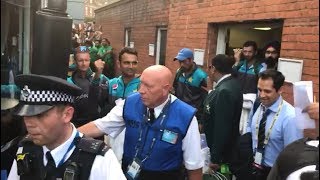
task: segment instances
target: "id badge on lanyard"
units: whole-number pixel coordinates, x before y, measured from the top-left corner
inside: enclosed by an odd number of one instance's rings
[[[263,159],[264,154],[262,150],[257,150],[254,157],[254,163],[260,165],[262,165]]]
[[[141,170],[141,161],[139,159],[135,158],[134,158],[131,164],[129,164],[127,172],[126,172],[129,177],[134,180],[138,178],[139,176],[139,174]]]

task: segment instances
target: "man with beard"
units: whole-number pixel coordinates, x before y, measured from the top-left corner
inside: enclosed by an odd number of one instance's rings
[[[263,65],[266,66],[266,69],[275,69],[276,71],[278,63],[278,59],[280,55],[280,47],[281,45],[279,41],[272,41],[268,43],[264,46],[265,57]]]
[[[235,60],[234,68],[238,73],[238,78],[242,86],[242,90],[243,94],[252,93],[256,94],[257,92],[257,88],[258,74],[265,69],[263,67],[262,65],[255,56],[257,55],[257,46],[256,42],[252,41],[248,41],[243,44],[243,49],[236,49],[234,50],[235,52],[234,56]]]
[[[116,105],[115,102],[118,98],[124,99],[132,93],[137,91],[140,83],[140,75],[137,75],[136,73],[138,65],[138,53],[135,48],[125,47],[120,51],[118,64],[121,72],[121,76],[114,78],[109,81],[109,88],[108,107],[110,110]],[[121,162],[122,158],[125,129],[115,138],[110,138],[110,145],[115,153],[119,161]]]
[[[197,66],[195,62],[193,61],[194,57],[193,53],[189,48],[184,48],[179,51],[178,55],[173,60],[178,60],[180,64],[180,68],[177,70],[175,78],[173,85],[175,92],[174,94],[181,100],[196,108],[197,110],[196,116],[200,124],[202,124],[202,116],[203,102],[207,94],[207,90],[203,89],[207,87],[207,73]]]

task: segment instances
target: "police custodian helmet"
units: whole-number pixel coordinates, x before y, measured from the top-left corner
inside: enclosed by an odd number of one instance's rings
[[[56,105],[61,104],[73,104],[75,98],[81,94],[82,90],[77,86],[73,84],[69,83],[65,80],[57,77],[51,76],[47,76],[31,74],[25,74],[21,75],[18,75],[15,80],[16,85],[21,89],[20,99],[19,103],[14,112],[17,116],[32,116],[37,115],[49,110]]]
[[[1,110],[6,110],[14,108],[19,102],[20,93],[20,89],[14,84],[9,84],[7,85],[1,85]]]

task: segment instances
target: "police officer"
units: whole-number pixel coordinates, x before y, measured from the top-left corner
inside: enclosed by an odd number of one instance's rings
[[[13,116],[12,112],[14,108],[19,102],[20,93],[20,89],[16,85],[12,84],[6,85],[1,85],[1,158],[1,179],[6,179],[9,172],[18,147],[18,143],[23,137],[26,133],[25,127],[21,117]]]
[[[158,65],[148,67],[144,70],[140,78],[141,81],[138,93],[134,93],[128,96],[125,101],[116,101],[116,105],[107,116],[80,127],[78,130],[90,136],[100,135],[106,133],[115,138],[124,128],[126,128],[124,144],[124,152],[122,162],[122,166],[127,178],[132,179],[147,180],[151,179],[156,180],[160,179],[173,180],[179,180],[183,175],[180,170],[183,163],[188,171],[189,180],[200,180],[202,177],[202,171],[203,161],[201,157],[200,137],[197,120],[195,116],[196,109],[180,100],[169,93],[172,87],[172,82],[173,76],[170,70],[164,66]]]
[[[10,172],[8,179],[18,179],[19,175],[21,179],[101,179],[125,179],[120,166],[113,152],[101,141],[92,139],[84,138],[82,133],[78,132],[73,124],[70,122],[74,112],[73,104],[75,97],[81,94],[81,89],[75,85],[69,83],[65,80],[55,77],[29,74],[31,75],[20,75],[16,77],[16,83],[22,91],[21,92],[20,102],[16,109],[15,114],[23,117],[28,133],[28,135],[20,142],[21,146],[17,151],[17,155]]]

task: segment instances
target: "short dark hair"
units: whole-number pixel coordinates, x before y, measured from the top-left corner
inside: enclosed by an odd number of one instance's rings
[[[280,72],[276,70],[272,69],[268,69],[264,71],[259,74],[259,79],[265,80],[271,78],[273,81],[273,86],[276,90],[277,91],[283,86],[285,78],[283,74]]]
[[[119,61],[123,60],[122,59],[122,55],[125,53],[134,55],[138,57],[138,53],[136,49],[134,48],[128,47],[124,47],[119,53]]]
[[[86,40],[84,44],[87,45],[89,45],[91,48],[93,45],[92,41],[88,40]]]
[[[246,41],[243,45],[243,47],[247,47],[252,46],[255,52],[256,50],[257,52],[257,43],[254,41]]]
[[[104,40],[109,44],[111,44],[109,40],[106,38],[102,38],[101,42],[103,40]]]
[[[216,70],[220,72],[222,74],[228,74],[233,72],[233,71],[232,67],[235,62],[234,58],[228,56],[223,54],[219,54],[212,58],[211,62],[212,66],[214,66]]]

